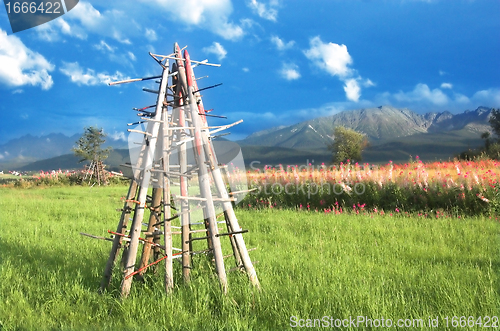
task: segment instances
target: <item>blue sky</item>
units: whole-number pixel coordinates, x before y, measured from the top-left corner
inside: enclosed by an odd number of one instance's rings
[[[288,0],[124,0],[88,1],[80,0],[79,4],[64,16],[35,28],[12,34],[3,3],[0,8],[0,143],[26,134],[39,135],[59,132],[69,135],[83,132],[83,126],[95,125],[103,127],[112,139],[124,139],[128,123],[137,120],[132,108],[154,104],[155,95],[140,91],[144,87],[154,87],[153,81],[108,87],[109,80],[159,75],[159,67],[147,53],[170,54],[175,41],[188,48],[192,58],[222,64],[220,68],[198,66],[194,74],[209,77],[198,82],[200,87],[223,83],[220,87],[202,92],[205,107],[214,109],[213,114],[226,115],[228,120],[212,120],[212,124],[231,123],[243,118],[243,123],[231,129],[233,139],[240,139],[253,132],[280,125],[287,125],[345,110],[388,105],[408,108],[421,113],[447,110],[455,113],[481,106],[500,107],[500,1],[496,0],[363,0],[318,0],[310,1]]]

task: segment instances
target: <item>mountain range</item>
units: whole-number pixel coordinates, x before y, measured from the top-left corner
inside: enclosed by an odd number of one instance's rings
[[[480,137],[481,133],[491,130],[488,120],[492,108],[483,107],[457,114],[447,112],[419,114],[409,109],[400,109],[387,106],[368,108],[344,111],[331,116],[318,118],[288,126],[281,126],[254,133],[244,139],[237,142],[241,147],[246,163],[261,166],[265,164],[301,164],[306,162],[327,163],[332,159],[327,147],[334,140],[333,133],[335,126],[344,126],[365,134],[370,142],[370,147],[363,153],[364,161],[372,163],[387,162],[391,159],[395,162],[403,162],[408,160],[410,156],[418,156],[423,160],[446,160],[467,149],[479,147],[484,143]],[[40,170],[81,168],[77,158],[73,156],[71,150],[80,135],[66,136],[62,134],[52,133],[39,137],[28,135],[10,141],[0,146],[0,170]],[[110,140],[106,145],[115,148],[107,161],[111,169],[118,170],[120,164],[128,161],[127,142]]]
[[[4,144],[0,144],[0,170],[5,169],[22,169],[23,167],[35,162],[39,162],[56,157],[72,154],[72,149],[82,134],[76,134],[69,137],[60,133],[51,133],[39,137],[28,134],[19,138],[13,139]],[[116,141],[112,140],[108,140],[103,147],[111,146],[115,149],[123,149],[127,148],[127,143],[120,140]],[[81,165],[75,165],[70,168],[79,168]],[[55,168],[67,168],[64,166]],[[75,158],[76,163],[78,164],[77,158]],[[68,164],[65,161],[64,165]]]
[[[282,126],[254,133],[243,140],[239,141],[239,145],[269,146],[299,149],[324,148],[333,141],[333,131],[336,126],[344,126],[365,134],[372,145],[378,145],[404,137],[422,134],[433,134],[463,130],[468,131],[479,137],[482,132],[490,130],[488,120],[491,110],[490,108],[480,107],[473,111],[467,111],[457,114],[453,114],[449,112],[419,114],[407,109],[401,109],[385,106],[381,107],[346,111],[330,116],[317,118],[286,127]]]

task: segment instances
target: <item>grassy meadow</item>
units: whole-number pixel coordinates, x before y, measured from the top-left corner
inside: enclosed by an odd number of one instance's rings
[[[147,272],[144,283],[134,281],[130,297],[122,301],[117,294],[120,282],[118,266],[109,291],[101,295],[97,291],[111,246],[110,242],[80,236],[79,231],[105,237],[108,229],[115,230],[120,214],[115,210],[122,207],[121,197],[127,193],[125,186],[95,187],[64,187],[0,188],[0,330],[250,330],[274,330],[291,329],[299,319],[320,319],[324,316],[346,319],[362,316],[373,319],[391,319],[395,325],[397,319],[422,319],[425,325],[409,329],[429,329],[427,319],[439,317],[440,329],[446,329],[444,318],[456,316],[500,316],[500,222],[487,216],[427,218],[414,216],[344,213],[340,214],[278,208],[238,209],[237,215],[243,228],[251,230],[245,237],[248,247],[258,247],[251,252],[262,288],[261,292],[251,287],[245,274],[237,272],[229,273],[229,294],[221,294],[209,257],[195,256],[191,284],[182,284],[180,264],[175,263],[176,287],[171,295],[164,294],[162,265],[154,272]],[[226,260],[226,270],[235,266],[230,258]],[[373,329],[361,323],[360,329]],[[229,243],[224,239],[223,244],[228,249]],[[351,326],[342,329],[355,329]]]

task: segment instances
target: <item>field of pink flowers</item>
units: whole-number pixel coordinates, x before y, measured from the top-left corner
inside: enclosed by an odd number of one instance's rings
[[[499,186],[500,172],[500,162],[493,160],[440,162],[424,163],[418,159],[405,164],[393,164],[392,161],[385,165],[354,164],[348,163],[330,167],[323,165],[287,166],[267,167],[263,170],[247,171],[248,186],[255,190],[248,194],[240,206],[244,208],[291,208],[328,213],[344,213],[407,214],[437,217],[444,215],[454,216],[483,214],[493,216],[500,212]]]

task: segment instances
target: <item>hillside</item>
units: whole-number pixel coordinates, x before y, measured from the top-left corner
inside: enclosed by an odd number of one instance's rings
[[[468,128],[463,129],[443,132],[431,133],[424,133],[403,137],[386,142],[377,145],[373,145],[363,152],[364,161],[371,163],[384,163],[390,160],[397,162],[405,162],[409,160],[410,156],[414,158],[418,155],[421,160],[426,161],[446,160],[453,159],[454,156],[466,150],[476,148],[484,145],[484,141],[480,138],[478,133]]]
[[[0,153],[2,161],[13,160],[23,161],[24,160],[32,161],[54,156],[62,155],[70,152],[75,143],[78,139],[80,135],[74,135],[70,137],[60,133],[52,133],[40,137],[28,135],[15,139],[11,140],[5,144],[0,145]]]
[[[79,158],[72,154],[66,154],[33,162],[23,166],[16,168],[16,170],[23,171],[48,171],[60,169],[70,170],[83,169],[85,163],[80,163]],[[112,150],[105,162],[106,166],[107,164],[106,170],[120,171],[124,169],[119,165],[129,162],[129,153],[127,149]]]
[[[475,110],[453,115],[450,112],[419,114],[407,109],[401,109],[385,106],[374,108],[345,111],[331,116],[318,118],[293,125],[255,133],[240,141],[240,145],[245,146],[252,145],[281,147],[298,149],[323,148],[333,140],[332,134],[335,126],[344,126],[365,134],[373,146],[401,138],[420,134],[435,133],[440,133],[449,131],[466,130],[478,135],[490,128],[487,120],[491,110],[490,108],[481,107]]]

